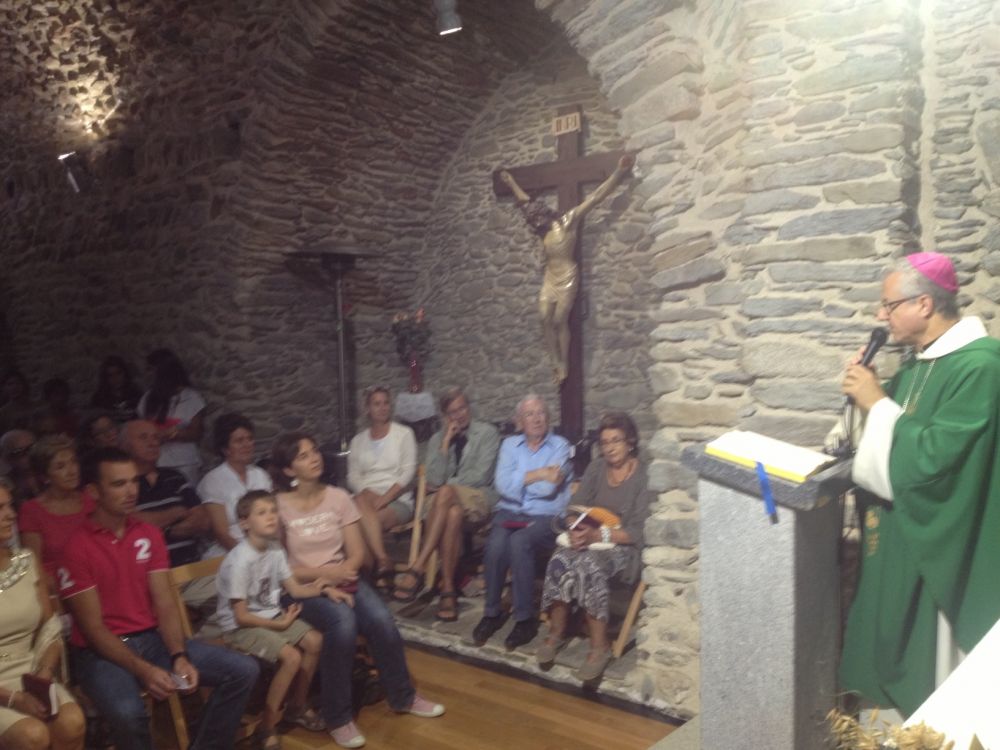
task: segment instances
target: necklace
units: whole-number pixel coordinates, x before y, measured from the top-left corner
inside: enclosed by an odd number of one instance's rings
[[[919,361],[915,368],[914,375],[902,406],[904,413],[911,414],[915,411],[918,400],[928,381],[937,359],[933,359],[926,371],[926,374],[921,383],[914,396],[914,390],[917,382],[920,366]],[[912,395],[913,401],[911,406],[910,401]]]
[[[9,565],[2,571],[0,571],[0,593],[4,592],[18,583],[28,570],[30,566],[30,554],[28,550],[19,549],[13,551]]]
[[[631,458],[626,464],[621,467],[608,469],[607,476],[608,484],[613,487],[619,486],[630,478],[634,472],[638,464],[637,459]]]

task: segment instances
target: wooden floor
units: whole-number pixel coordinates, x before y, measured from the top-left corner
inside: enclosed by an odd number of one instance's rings
[[[527,750],[645,750],[674,730],[672,725],[607,706],[582,698],[415,649],[407,649],[408,665],[420,693],[429,699],[446,704],[447,714],[437,719],[423,719],[393,713],[384,702],[363,709],[357,721],[370,750],[508,750],[512,748]],[[298,729],[284,736],[286,750],[301,748],[336,750],[338,746],[324,734]]]

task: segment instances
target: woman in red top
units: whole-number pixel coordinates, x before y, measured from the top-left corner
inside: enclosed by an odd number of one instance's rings
[[[25,503],[20,510],[18,523],[23,545],[32,550],[53,582],[59,558],[63,548],[84,517],[94,510],[94,500],[80,490],[80,469],[74,442],[63,436],[50,436],[40,440],[32,447],[30,455],[32,468],[42,479],[45,488],[38,497]]]

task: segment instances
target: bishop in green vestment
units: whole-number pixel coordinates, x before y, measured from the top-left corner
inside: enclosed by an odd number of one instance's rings
[[[909,716],[935,690],[939,613],[947,620],[958,646],[967,653],[1000,618],[1000,342],[988,336],[983,323],[976,317],[959,318],[956,301],[957,282],[951,260],[933,252],[908,256],[884,279],[879,318],[888,322],[893,341],[913,347],[913,355],[883,389],[873,371],[857,364],[849,366],[842,388],[868,416],[854,463],[854,481],[886,501],[885,505],[869,509],[864,516],[861,580],[848,620],[840,672],[841,686],[884,706],[893,705]]]

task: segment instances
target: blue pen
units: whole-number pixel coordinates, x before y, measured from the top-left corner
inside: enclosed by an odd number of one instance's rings
[[[778,520],[775,503],[772,490],[769,479],[764,466],[761,462],[756,462],[756,469],[761,489],[762,497],[764,502],[765,510],[770,520],[771,524],[777,524]]]

